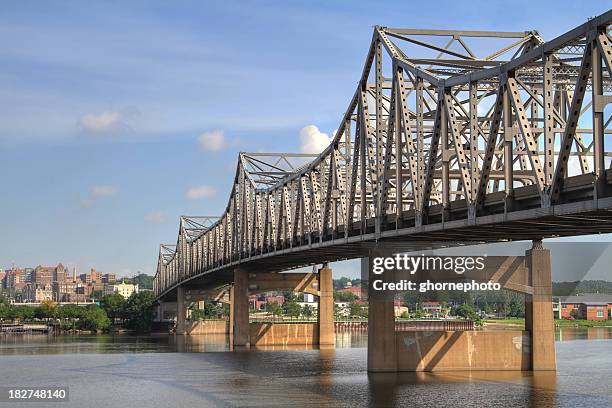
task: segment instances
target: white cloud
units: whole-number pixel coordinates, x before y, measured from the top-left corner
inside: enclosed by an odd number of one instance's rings
[[[162,212],[152,212],[145,215],[144,218],[145,221],[151,223],[159,223],[164,221],[165,219],[165,214]]]
[[[82,116],[79,120],[79,124],[83,131],[93,134],[103,134],[121,130],[127,126],[123,122],[123,116],[120,112],[114,111],[105,111],[97,114],[93,113],[88,113]]]
[[[302,153],[320,153],[331,143],[331,139],[326,133],[322,133],[317,126],[313,125],[308,125],[301,129],[299,135],[301,144],[300,149]]]
[[[201,149],[208,151],[218,151],[224,148],[225,143],[224,132],[220,130],[211,131],[202,133],[198,138],[198,142]]]
[[[96,197],[110,196],[115,195],[117,192],[117,188],[113,186],[108,185],[105,185],[101,186],[94,186],[92,190],[92,197],[98,198]]]
[[[94,205],[97,200],[102,197],[106,197],[115,195],[118,191],[116,187],[109,185],[102,185],[93,187],[89,196],[81,200],[81,204],[83,208],[88,208]]]
[[[216,196],[216,189],[210,186],[204,185],[193,187],[187,191],[186,196],[188,199],[193,200],[205,198],[210,198]]]

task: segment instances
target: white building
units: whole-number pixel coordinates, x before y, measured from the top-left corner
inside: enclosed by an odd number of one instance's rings
[[[138,284],[130,284],[122,282],[114,285],[107,285],[107,293],[118,293],[122,295],[126,299],[130,297],[134,293],[139,293],[139,288]]]

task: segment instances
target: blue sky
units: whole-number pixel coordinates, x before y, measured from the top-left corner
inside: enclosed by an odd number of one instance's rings
[[[118,2],[41,1],[4,2],[0,16],[0,188],[0,267],[64,263],[83,271],[92,267],[117,274],[154,273],[159,242],[172,242],[176,237],[179,214],[219,214],[225,207],[238,151],[298,151],[304,147],[299,130],[312,124],[328,135],[336,128],[358,81],[374,24],[399,27],[522,31],[536,29],[547,40],[607,10],[611,2],[469,2],[425,2],[417,7],[406,2],[292,2]],[[358,275],[355,262],[337,266],[340,273]],[[319,142],[325,137],[310,128]]]

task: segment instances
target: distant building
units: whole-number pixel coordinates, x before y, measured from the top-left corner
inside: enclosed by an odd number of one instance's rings
[[[102,283],[109,284],[114,284],[116,281],[116,276],[117,275],[108,273],[103,275],[102,274],[101,281]]]
[[[101,274],[98,272],[97,272],[95,268],[91,268],[90,271],[89,276],[90,282],[87,283],[102,283],[101,280]]]
[[[14,270],[19,277],[19,282],[30,283],[32,283],[33,279],[33,269],[31,268],[27,268],[21,269],[23,268],[19,268]]]
[[[8,270],[5,275],[4,282],[4,288],[8,289],[15,288],[17,284],[21,282],[21,276],[18,270]]]
[[[94,283],[103,284],[112,284],[116,283],[116,275],[112,273],[103,274],[99,272],[94,268],[91,268],[89,273],[85,274],[80,274],[79,279],[82,283],[87,284],[96,284]]]
[[[126,299],[130,297],[134,293],[139,293],[139,288],[138,284],[130,284],[122,282],[118,284],[112,285],[106,285],[104,292],[106,294],[118,293],[122,295]]]
[[[45,267],[40,265],[33,269],[32,275],[31,282],[36,284],[37,286],[51,289],[52,282],[64,282],[66,279],[66,269],[61,263],[54,267]]]
[[[306,306],[308,306],[313,309],[318,310],[318,297],[314,295],[306,293],[304,293],[303,297],[303,301],[298,303],[302,308]]]
[[[443,313],[442,314],[443,310],[441,303],[437,301],[423,301],[420,305],[422,311],[427,315],[431,317],[436,318],[442,317]]]
[[[49,288],[48,290],[47,288],[35,287],[35,285],[28,285],[24,291],[24,300],[28,302],[35,302],[50,301],[54,300],[53,297],[53,291]]]
[[[557,298],[557,302],[553,302],[553,311],[555,308],[554,303],[558,303],[556,307],[559,311],[559,314],[562,319],[567,319],[574,318],[590,320],[608,320],[612,319],[612,294],[587,293],[577,295]]]
[[[271,295],[267,296],[259,295],[249,295],[249,301],[250,307],[256,310],[264,310],[267,304],[271,302],[275,302],[282,306],[284,304],[285,300],[284,296],[280,295]]]
[[[271,296],[267,296],[265,300],[266,300],[267,303],[274,302],[275,302],[282,306],[285,302],[285,297],[281,295],[273,295]]]

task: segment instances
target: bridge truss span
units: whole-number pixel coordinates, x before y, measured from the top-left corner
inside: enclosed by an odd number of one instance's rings
[[[610,36],[611,10],[546,43],[536,31],[498,32],[399,29],[375,26],[360,80],[330,145],[319,155],[280,153],[240,153],[229,202],[220,217],[182,217],[176,246],[161,245],[155,284],[157,298],[171,295],[179,284],[208,281],[216,285],[232,282],[231,270],[237,266],[273,272],[364,255],[369,242],[403,240],[416,249],[444,243],[451,245],[465,241],[484,242],[612,232],[611,142],[612,46]]]

